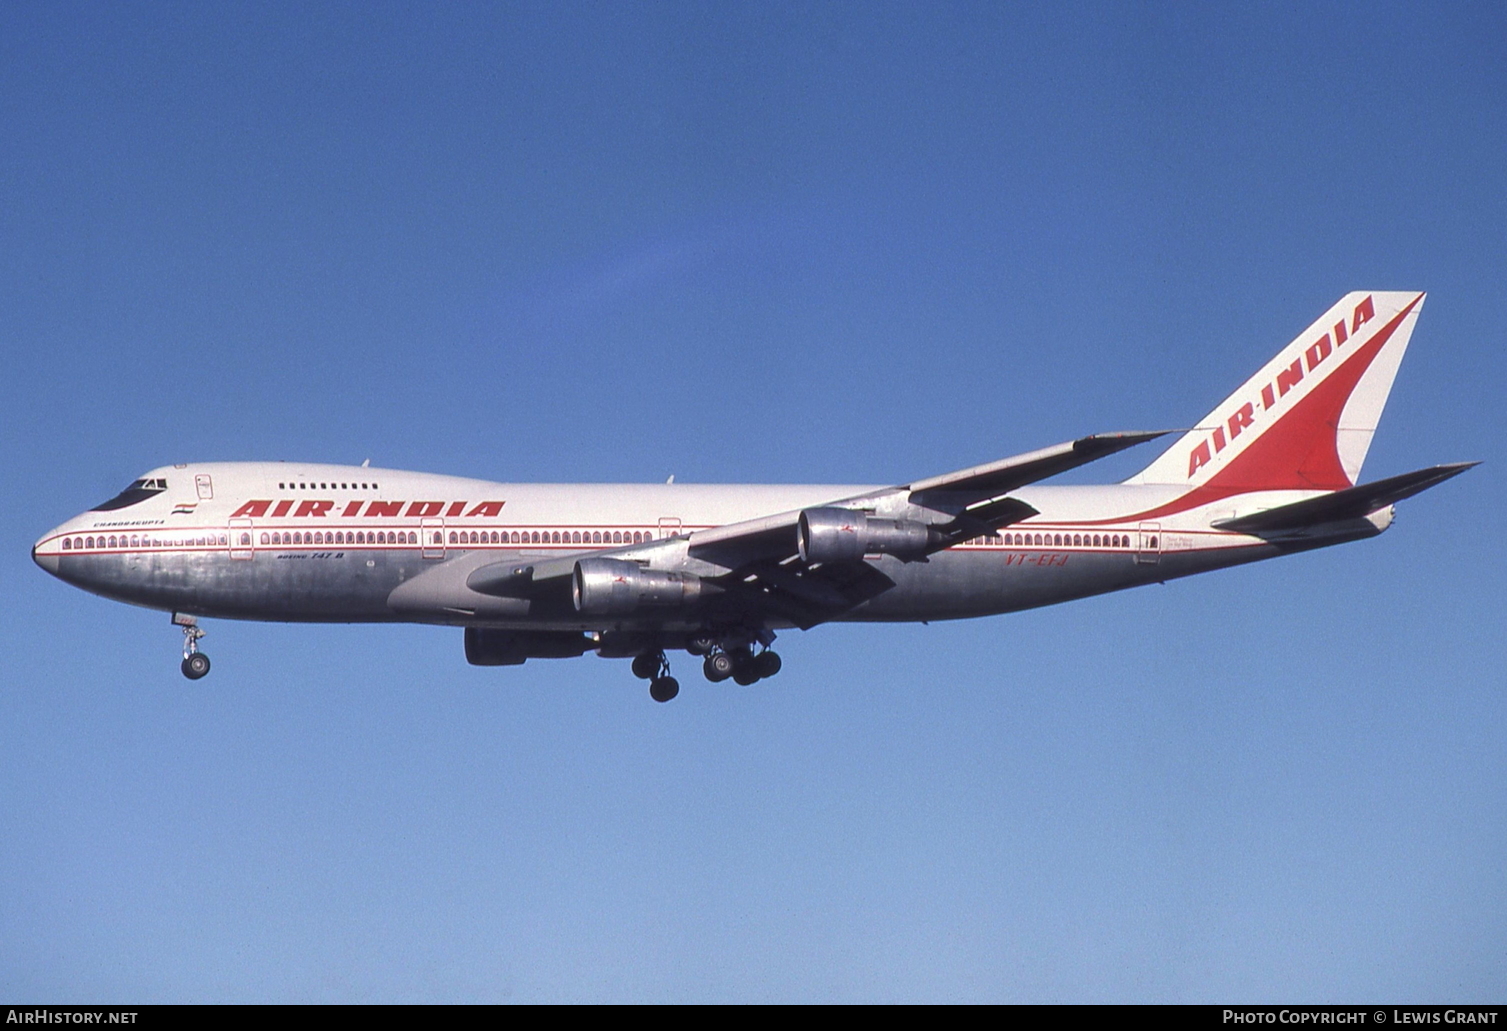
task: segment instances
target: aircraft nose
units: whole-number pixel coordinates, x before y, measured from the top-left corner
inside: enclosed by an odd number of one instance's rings
[[[59,570],[60,557],[57,551],[56,531],[46,536],[33,545],[32,552],[32,558],[37,565],[50,574],[57,575]]]

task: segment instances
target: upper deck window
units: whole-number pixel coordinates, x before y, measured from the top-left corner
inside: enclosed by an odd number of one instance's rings
[[[161,478],[147,479],[143,478],[134,481],[118,495],[94,507],[91,511],[113,511],[134,505],[163,492],[167,489],[166,480]]]

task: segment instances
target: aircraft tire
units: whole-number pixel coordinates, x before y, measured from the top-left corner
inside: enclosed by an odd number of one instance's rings
[[[197,680],[207,675],[210,669],[210,661],[207,655],[196,652],[184,658],[181,667],[183,675],[190,680]]]
[[[730,656],[723,652],[717,652],[707,657],[703,666],[703,671],[706,679],[714,683],[722,682],[732,676],[735,668],[735,664]]]
[[[779,673],[782,667],[782,661],[776,652],[765,650],[754,661],[754,668],[761,679],[771,677]]]
[[[677,680],[673,677],[666,676],[653,679],[650,685],[650,695],[653,700],[662,703],[668,702],[677,696],[679,692],[679,685]]]
[[[660,657],[658,653],[646,652],[635,657],[632,661],[632,672],[635,677],[645,680],[652,680],[657,676],[660,670]]]
[[[708,634],[700,633],[692,635],[687,641],[686,646],[687,652],[694,656],[705,656],[711,653],[716,644],[715,638]]]
[[[736,683],[742,686],[750,686],[760,679],[759,673],[748,665],[743,665],[733,674],[733,678]]]

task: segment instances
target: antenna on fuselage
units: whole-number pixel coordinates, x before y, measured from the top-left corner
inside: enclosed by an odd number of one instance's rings
[[[369,467],[370,462],[370,458],[366,458],[361,464],[361,467],[364,468]]]

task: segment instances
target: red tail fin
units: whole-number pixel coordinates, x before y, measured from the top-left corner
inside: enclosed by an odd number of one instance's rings
[[[1347,295],[1145,470],[1126,482],[1188,485],[1230,491],[1287,489],[1338,490],[1355,484],[1425,296],[1414,292],[1355,292]]]

